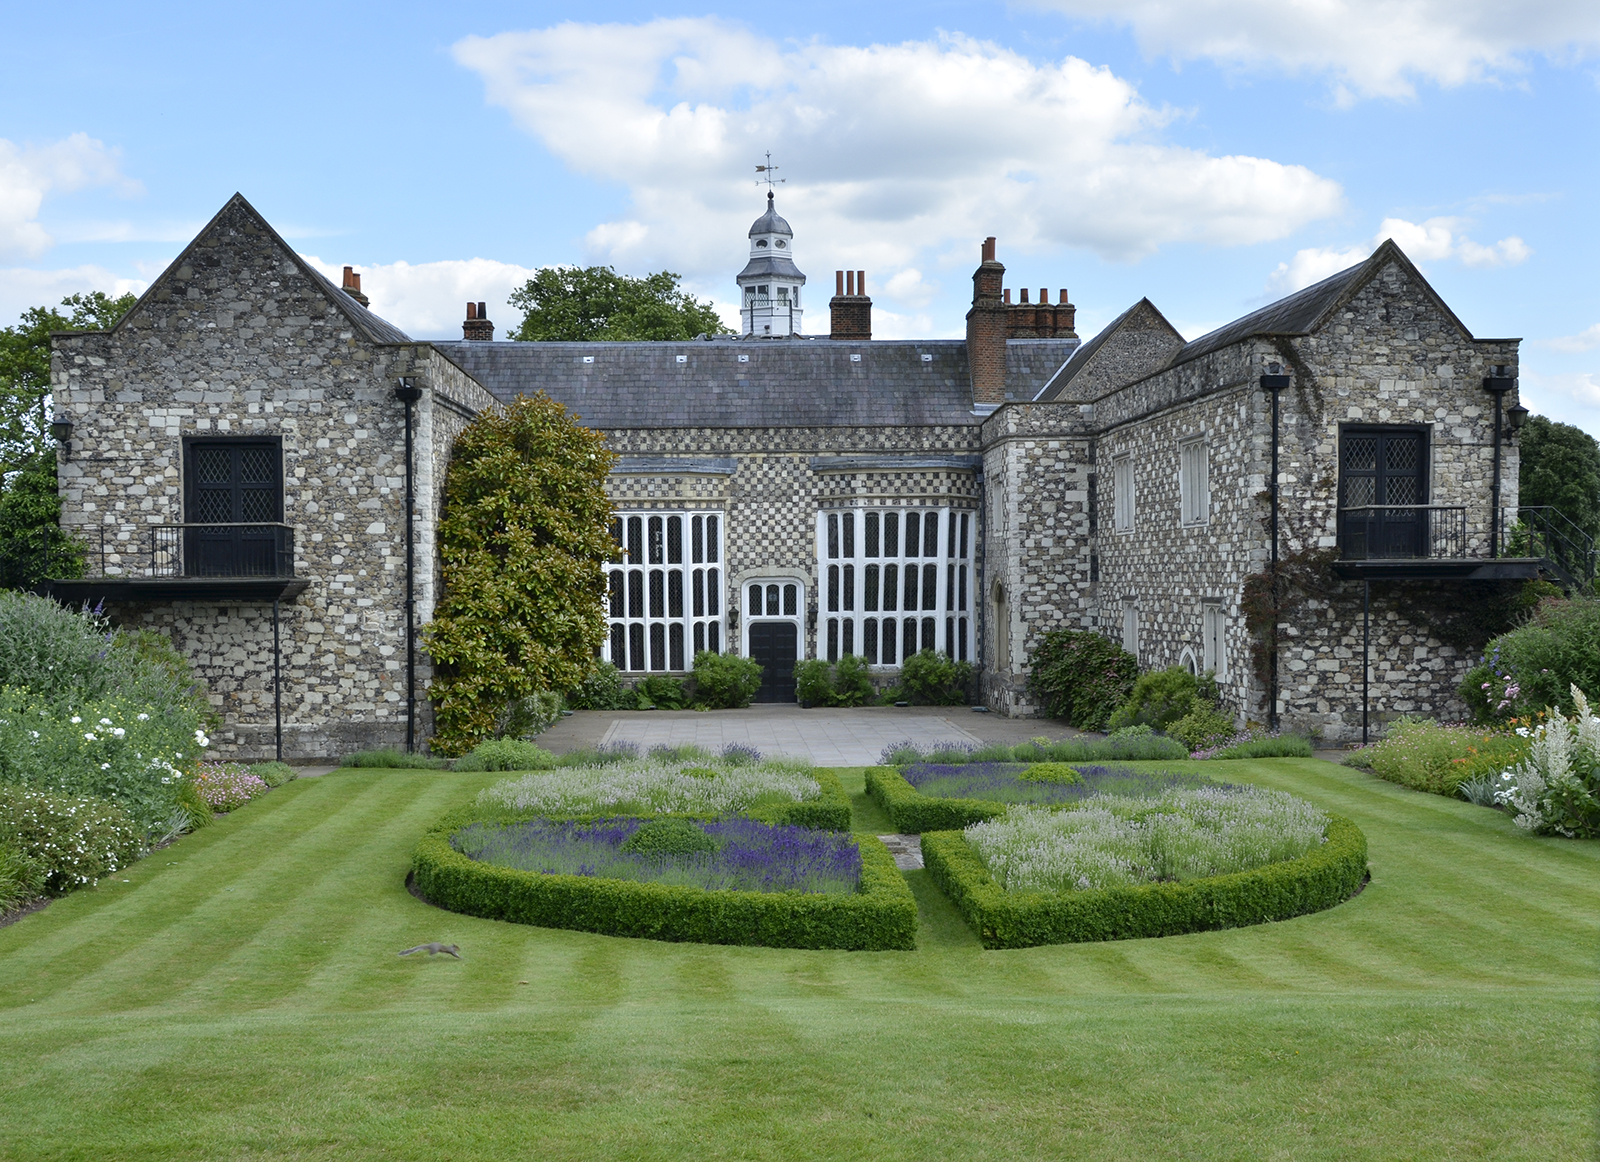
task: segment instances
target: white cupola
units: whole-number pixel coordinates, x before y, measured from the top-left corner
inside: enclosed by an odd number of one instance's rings
[[[792,260],[793,233],[787,222],[776,213],[773,194],[769,189],[767,211],[751,225],[748,236],[751,244],[749,262],[737,277],[741,298],[741,312],[744,335],[760,338],[799,335],[802,329],[801,288],[807,280]]]

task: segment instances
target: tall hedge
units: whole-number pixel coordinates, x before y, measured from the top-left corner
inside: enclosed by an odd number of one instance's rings
[[[443,514],[437,530],[445,591],[425,640],[437,669],[430,693],[437,719],[433,748],[446,755],[460,755],[494,733],[496,722],[509,703],[538,691],[573,689],[589,675],[605,633],[603,564],[614,550],[608,527],[614,514],[603,485],[613,460],[600,433],[581,427],[561,406],[540,392],[480,417],[457,438],[445,482]]]
[[[1028,687],[1050,717],[1065,720],[1077,729],[1102,730],[1114,711],[1128,698],[1138,674],[1137,659],[1112,640],[1089,631],[1053,630],[1044,634],[1030,654]]]

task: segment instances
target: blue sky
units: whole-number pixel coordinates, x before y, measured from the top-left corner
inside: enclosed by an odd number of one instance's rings
[[[418,337],[458,336],[464,301],[484,298],[501,328],[516,321],[504,295],[542,264],[607,262],[630,274],[672,268],[699,294],[732,309],[748,224],[763,208],[753,169],[768,149],[788,180],[777,195],[813,289],[806,329],[821,332],[835,268],[866,269],[881,338],[959,334],[981,238],[996,234],[1010,287],[1070,289],[1084,337],[1146,295],[1190,338],[1356,260],[1392,234],[1478,336],[1523,336],[1522,388],[1529,407],[1600,435],[1600,250],[1593,225],[1600,165],[1600,7],[1591,0],[1044,0],[1031,4],[585,5],[76,5],[70,24],[42,5],[9,12],[0,68],[0,322],[71,291],[141,289],[235,190],[243,192],[299,249],[328,269],[354,264],[376,309]]]

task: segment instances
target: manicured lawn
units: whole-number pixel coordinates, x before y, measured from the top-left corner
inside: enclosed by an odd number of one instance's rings
[[[412,846],[426,825],[499,775],[355,771],[294,783],[108,881],[0,932],[0,1158],[828,1159],[1041,1158],[1589,1158],[1595,1130],[1600,843],[1526,839],[1501,814],[1387,784],[1362,772],[1305,759],[1211,764],[1207,773],[1294,791],[1358,822],[1369,838],[1374,880],[1359,897],[1329,912],[1259,928],[1159,940],[983,953],[922,872],[910,876],[923,912],[920,950],[910,953],[795,952],[666,944],[520,927],[440,913],[409,897],[402,884]],[[888,829],[854,772],[844,772],[861,831]],[[461,944],[464,962],[394,954],[429,939]]]

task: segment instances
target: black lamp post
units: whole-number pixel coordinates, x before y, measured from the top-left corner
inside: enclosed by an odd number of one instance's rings
[[[72,416],[68,413],[53,417],[49,425],[52,437],[61,445],[63,460],[70,458],[71,446],[71,438],[74,426]]]
[[[405,601],[407,661],[407,723],[406,748],[408,754],[415,751],[415,673],[414,578],[413,415],[413,405],[421,398],[422,392],[409,377],[398,378],[393,395],[405,406],[405,502],[406,552],[406,596]]]
[[[1280,598],[1279,585],[1279,472],[1280,394],[1291,385],[1291,377],[1283,372],[1278,362],[1268,364],[1267,374],[1260,376],[1260,387],[1271,395],[1272,405],[1271,436],[1271,460],[1269,486],[1270,502],[1270,577],[1273,617],[1269,645],[1269,697],[1268,716],[1270,728],[1278,729],[1278,646]]]
[[[1517,379],[1509,373],[1511,369],[1504,366],[1493,366],[1483,381],[1483,388],[1494,396],[1493,463],[1491,489],[1492,500],[1491,523],[1491,558],[1498,558],[1500,551],[1501,529],[1501,451],[1503,424],[1503,400],[1506,393],[1516,388]],[[1528,413],[1518,405],[1524,417]],[[1520,419],[1514,426],[1520,426]]]

